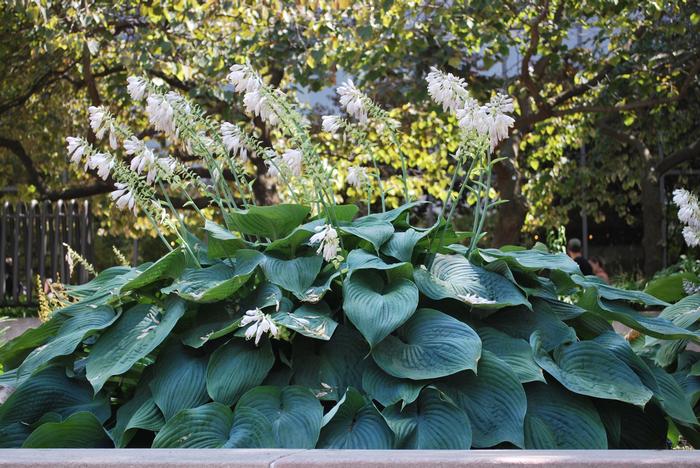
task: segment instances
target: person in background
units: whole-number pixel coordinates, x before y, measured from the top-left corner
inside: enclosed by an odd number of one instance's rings
[[[601,279],[606,283],[609,284],[610,282],[608,273],[606,272],[603,260],[599,257],[593,256],[589,258],[589,262],[592,268],[593,273]]]
[[[583,257],[581,247],[581,242],[578,238],[573,238],[568,241],[567,246],[567,252],[568,256],[574,260],[578,265],[583,275],[592,275],[593,271],[591,266],[587,259]]]

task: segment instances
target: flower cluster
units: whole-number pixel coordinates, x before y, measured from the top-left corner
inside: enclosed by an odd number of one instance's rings
[[[368,110],[366,104],[366,98],[362,92],[356,87],[351,79],[349,79],[339,87],[338,86],[337,92],[340,97],[340,104],[344,107],[347,112],[361,123],[366,123],[368,119]]]
[[[429,94],[434,101],[442,106],[444,110],[451,110],[457,116],[460,128],[469,131],[476,131],[478,134],[488,136],[492,152],[500,141],[508,137],[509,129],[514,125],[514,119],[507,113],[512,113],[514,109],[512,99],[505,95],[498,93],[485,105],[481,105],[470,96],[464,80],[449,73],[446,74],[433,67],[427,77]]]
[[[227,77],[229,81],[233,85],[236,92],[244,93],[244,103],[246,111],[258,116],[264,121],[273,126],[279,124],[279,118],[275,109],[272,101],[266,94],[262,79],[250,66],[246,65],[237,64],[230,67],[230,72]]]
[[[109,136],[109,144],[112,149],[117,149],[118,145],[116,131],[112,120],[107,110],[102,107],[90,106],[88,109],[90,126],[97,139],[101,140],[104,136],[107,132]]]
[[[258,345],[261,338],[265,333],[269,333],[269,335],[276,338],[279,334],[279,329],[271,318],[269,314],[263,313],[261,309],[256,308],[251,310],[246,311],[240,322],[241,327],[248,325],[251,325],[246,329],[245,338],[248,340],[255,338],[255,344]]]
[[[234,156],[238,156],[242,162],[248,161],[248,149],[244,141],[244,136],[242,130],[238,126],[228,122],[224,122],[221,124],[220,131],[221,137],[226,150],[233,154]]]
[[[347,184],[356,188],[357,189],[361,189],[363,185],[368,183],[369,179],[366,168],[358,166],[352,166],[348,168],[348,174],[346,180]]]
[[[683,234],[686,244],[691,247],[700,246],[700,205],[697,196],[690,192],[684,189],[678,189],[673,192],[673,201],[679,207],[678,218],[685,226],[683,229]]]
[[[269,165],[269,174],[273,177],[279,177],[282,171],[288,172],[291,176],[299,177],[302,175],[303,167],[303,155],[300,151],[291,149],[293,150],[288,150],[280,156],[278,156],[265,162]]]
[[[322,255],[325,261],[331,261],[336,258],[340,249],[340,244],[337,231],[331,225],[327,224],[323,226],[319,226],[315,228],[315,234],[310,238],[309,242],[312,244],[319,244],[317,253]]]
[[[466,88],[466,82],[462,79],[450,73],[446,74],[434,67],[431,67],[431,72],[427,75],[426,79],[428,83],[428,93],[435,102],[442,105],[444,111],[457,112],[457,108],[463,108],[465,100],[469,98],[469,94]]]

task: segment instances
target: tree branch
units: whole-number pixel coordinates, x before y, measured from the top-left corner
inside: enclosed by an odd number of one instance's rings
[[[2,137],[0,137],[0,146],[9,150],[17,156],[17,157],[26,170],[30,183],[34,185],[40,194],[42,194],[46,191],[42,181],[43,176],[36,168],[33,161],[26,152],[20,141]]]
[[[657,174],[662,175],[684,162],[692,160],[695,158],[700,158],[700,139],[697,139],[689,145],[676,151],[661,161],[656,167]]]

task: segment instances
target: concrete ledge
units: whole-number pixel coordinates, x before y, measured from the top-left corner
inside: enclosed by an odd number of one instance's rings
[[[688,451],[513,451],[503,450],[450,451],[367,451],[345,450],[319,450],[183,449],[105,449],[0,449],[0,467],[80,468],[156,468],[179,467],[216,468],[230,467],[235,468],[251,467],[282,468],[306,467],[331,468],[421,468],[428,467],[451,468],[477,468],[488,467],[521,468],[525,466],[594,468],[605,467],[642,467],[646,468],[669,467],[700,467],[700,452]]]

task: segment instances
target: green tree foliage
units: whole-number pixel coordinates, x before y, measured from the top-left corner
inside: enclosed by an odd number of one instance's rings
[[[0,174],[1,185],[17,185],[21,197],[62,198],[103,194],[113,187],[86,175],[80,184],[65,186],[74,174],[67,166],[62,136],[72,133],[84,117],[85,103],[107,103],[118,117],[133,113],[121,89],[127,75],[144,72],[191,96],[212,113],[228,118],[244,114],[224,88],[209,85],[221,82],[228,65],[247,57],[271,83],[285,89],[304,88],[300,96],[308,102],[308,93],[323,90],[336,80],[339,70],[374,90],[373,96],[399,118],[406,129],[434,110],[425,97],[424,77],[433,64],[465,78],[482,101],[497,86],[516,97],[516,123],[511,139],[498,149],[509,159],[496,167],[496,188],[509,205],[500,208],[490,240],[497,245],[516,242],[522,228],[554,227],[566,222],[569,211],[582,208],[599,222],[611,208],[644,231],[648,271],[654,269],[659,255],[661,205],[657,201],[658,175],[697,156],[697,131],[693,118],[697,104],[697,75],[700,65],[697,28],[700,12],[692,1],[563,2],[479,1],[464,2],[378,1],[236,2],[57,2],[16,1],[3,3],[1,55],[4,84],[0,94],[0,164],[11,169]],[[434,145],[435,138],[447,143],[454,134],[449,123],[438,133],[426,134],[407,151],[412,184],[429,196],[438,197],[451,162]],[[328,143],[328,153],[338,158],[340,168],[363,150],[337,141]],[[256,196],[262,201],[274,199],[274,186],[265,178],[263,161],[257,160]],[[385,176],[398,175],[396,154],[380,155]],[[116,233],[125,224],[116,212],[103,219],[103,228]],[[273,145],[277,136],[256,119],[252,123],[267,145]],[[582,169],[577,161],[582,144],[589,150],[588,165]],[[144,222],[126,228],[133,235],[148,230]],[[633,219],[633,207],[642,207],[643,220]]]

